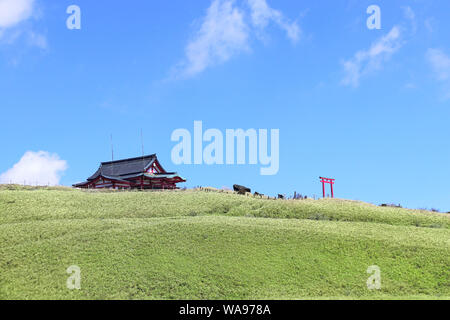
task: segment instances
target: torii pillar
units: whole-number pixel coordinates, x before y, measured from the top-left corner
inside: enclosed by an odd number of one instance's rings
[[[323,196],[325,199],[326,195],[325,188],[325,184],[330,184],[331,188],[331,197],[334,198],[334,193],[333,186],[335,182],[335,179],[320,177],[319,177],[321,180],[323,192]]]

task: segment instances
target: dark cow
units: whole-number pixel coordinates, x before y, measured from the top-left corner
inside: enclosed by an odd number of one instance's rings
[[[233,184],[233,187],[234,191],[238,193],[239,194],[244,195],[248,192],[249,193],[251,193],[251,189],[240,185],[235,184],[234,186]]]

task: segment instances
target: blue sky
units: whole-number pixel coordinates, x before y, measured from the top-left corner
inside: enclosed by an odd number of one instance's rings
[[[312,196],[321,194],[320,176],[336,178],[336,197],[379,203],[398,203],[413,208],[434,208],[450,211],[450,36],[450,4],[447,0],[387,1],[317,1],[225,0],[174,1],[0,0],[0,106],[1,110],[0,171],[3,183],[30,175],[30,163],[41,169],[39,175],[29,179],[69,185],[82,181],[97,169],[99,162],[111,159],[110,135],[113,135],[115,158],[141,156],[140,131],[142,127],[146,153],[156,153],[164,166],[188,179],[187,187],[198,186],[230,187],[235,183],[246,185],[261,193],[271,194],[296,192]],[[185,128],[192,132],[195,119],[202,121],[204,129],[280,129],[280,167],[277,175],[261,176],[259,165],[175,165],[171,159],[171,150],[177,144],[170,139],[173,130]],[[368,30],[366,9],[373,3],[381,8],[381,29]],[[81,9],[81,29],[68,30],[66,8],[75,4]]]

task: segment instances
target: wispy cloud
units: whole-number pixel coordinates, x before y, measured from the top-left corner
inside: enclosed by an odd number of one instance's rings
[[[231,0],[213,0],[206,13],[206,16],[202,19],[200,28],[195,35],[187,45],[185,51],[185,59],[175,68],[174,73],[175,77],[180,78],[186,78],[191,77],[202,72],[209,67],[226,62],[234,56],[244,52],[250,52],[250,47],[249,41],[253,32],[262,32],[268,25],[272,21],[284,30],[291,41],[296,42],[299,40],[301,32],[300,28],[296,22],[290,22],[281,12],[271,8],[265,0],[245,0],[241,1]],[[241,5],[244,1],[247,5],[245,6]],[[250,17],[250,21],[247,21],[247,17]]]
[[[47,47],[47,38],[43,35],[42,34],[31,31],[28,34],[28,41],[29,45],[38,47],[38,48],[42,49],[46,49]]]
[[[58,185],[62,175],[67,168],[67,163],[65,160],[61,160],[57,154],[51,154],[48,152],[42,151],[36,152],[28,151],[23,156],[18,163],[15,164],[11,169],[0,175],[0,183],[8,184],[9,183],[35,185],[33,184],[42,185]]]
[[[450,79],[450,57],[445,54],[441,49],[435,49],[429,48],[426,54],[426,58],[432,67],[439,81],[444,81]]]
[[[362,50],[357,52],[352,59],[344,61],[343,64],[345,76],[342,80],[342,84],[348,86],[358,87],[360,83],[361,78],[368,75],[377,70],[381,69],[384,62],[390,59],[391,56],[401,48],[403,44],[402,37],[402,32],[400,26],[394,26],[388,34],[375,41],[368,50]]]
[[[236,7],[233,0],[214,0],[207,12],[200,29],[193,40],[186,46],[186,61],[182,67],[184,76],[190,77],[205,70],[209,66],[227,61],[235,54],[248,50],[248,36],[249,38],[248,28],[244,21],[243,11]]]
[[[432,17],[428,17],[424,22],[424,25],[427,30],[429,33],[433,33],[435,31],[437,22],[436,23],[436,19]]]
[[[431,66],[435,75],[436,75],[437,80],[441,82],[443,86],[443,100],[450,100],[450,57],[442,51],[443,50],[431,48],[427,50],[426,57],[427,60]]]
[[[414,12],[410,6],[405,6],[407,7],[403,7],[404,15],[406,19],[410,22],[411,26],[411,30],[412,34],[415,34],[417,30],[417,21],[415,12]]]
[[[262,30],[266,28],[271,21],[275,22],[279,27],[286,31],[287,36],[291,41],[295,43],[299,40],[301,32],[300,28],[296,22],[291,22],[279,11],[272,8],[267,4],[266,0],[247,0],[251,10],[251,18],[253,26]]]
[[[30,24],[25,23],[33,18],[35,18],[40,14],[34,0],[0,0],[0,36],[1,44],[6,45],[11,45],[19,38],[24,37],[28,45],[32,46],[36,46],[42,49],[47,49],[47,40],[45,36],[30,28]]]

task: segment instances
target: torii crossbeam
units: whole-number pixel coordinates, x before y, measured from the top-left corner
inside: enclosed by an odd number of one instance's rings
[[[325,199],[326,195],[325,190],[325,185],[326,183],[330,184],[331,188],[331,197],[334,198],[334,193],[333,186],[335,182],[335,179],[320,177],[319,177],[321,180],[323,192],[323,196]]]

